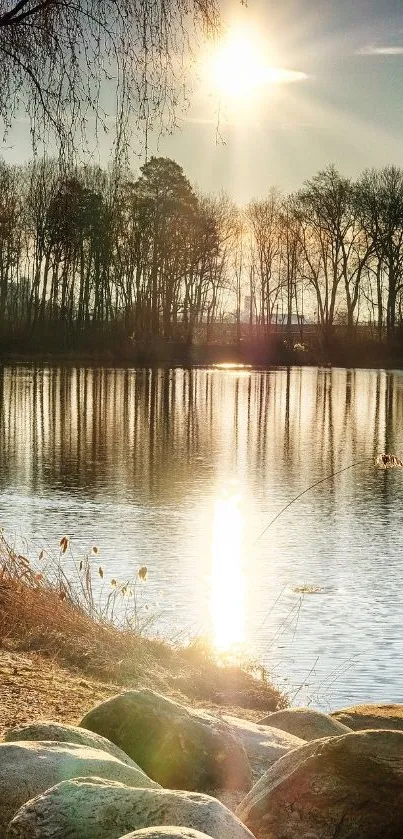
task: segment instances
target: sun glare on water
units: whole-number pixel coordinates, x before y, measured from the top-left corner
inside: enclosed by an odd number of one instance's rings
[[[239,506],[239,498],[235,495],[216,500],[214,512],[212,553],[212,590],[211,605],[213,632],[213,641],[216,650],[221,653],[230,652],[241,645],[244,639],[244,583],[242,567],[241,536],[242,538],[243,519]]]

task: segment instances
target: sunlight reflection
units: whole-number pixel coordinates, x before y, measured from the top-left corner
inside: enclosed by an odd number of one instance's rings
[[[222,371],[231,374],[235,374],[238,378],[245,377],[249,377],[252,372],[252,366],[250,365],[234,363],[217,363],[212,365],[212,369],[217,372]]]
[[[213,642],[216,649],[221,652],[229,651],[243,642],[244,638],[244,585],[242,564],[241,541],[243,522],[243,518],[239,508],[239,497],[234,495],[216,500],[215,504],[213,530],[212,555],[212,592],[211,603],[213,634]]]
[[[233,369],[238,370],[251,369],[252,365],[233,362],[221,362],[211,365],[215,368],[227,370],[231,370]]]

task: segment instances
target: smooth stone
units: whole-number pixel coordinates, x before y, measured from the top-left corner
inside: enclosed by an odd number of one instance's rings
[[[157,789],[137,789],[95,778],[82,778],[61,783],[25,804],[14,817],[7,830],[7,839],[98,839],[120,839],[123,835],[143,828],[163,825],[184,827],[203,832],[213,839],[253,839],[249,830],[222,804],[214,798],[198,793]]]
[[[308,708],[291,708],[272,713],[260,720],[258,724],[275,727],[308,741],[325,737],[338,736],[348,733],[351,729],[324,713]]]
[[[252,773],[249,761],[243,746],[226,722],[203,711],[189,709],[149,689],[125,692],[102,703],[89,712],[80,723],[82,727],[101,734],[123,749],[147,774],[165,788],[205,791],[218,789],[249,790],[252,785]]]
[[[94,748],[99,749],[115,757],[126,764],[142,771],[132,759],[121,749],[111,742],[106,738],[77,726],[50,721],[40,721],[17,726],[7,731],[4,738],[4,742],[19,742],[27,740],[32,741],[50,741],[75,743]]]
[[[173,826],[156,826],[135,831],[125,835],[125,836],[120,839],[212,839],[205,834],[200,832],[200,831],[185,827]]]
[[[236,813],[259,839],[336,839],[401,839],[403,832],[403,732],[381,731],[364,731],[310,742],[286,755],[275,763],[248,794],[238,807]]]
[[[254,780],[258,780],[279,758],[293,749],[302,745],[305,741],[298,737],[278,729],[224,714],[223,718],[229,725],[242,742],[251,763]]]
[[[352,730],[375,729],[386,729],[403,731],[403,704],[392,704],[382,703],[380,704],[365,704],[357,705],[345,708],[332,712],[332,718],[349,726]]]
[[[133,787],[156,786],[141,770],[123,763],[111,755],[96,749],[73,743],[36,742],[24,741],[25,742],[0,743],[0,839],[4,836],[4,832],[9,822],[20,807],[30,799],[61,781],[84,775],[94,775],[115,781],[119,781]]]

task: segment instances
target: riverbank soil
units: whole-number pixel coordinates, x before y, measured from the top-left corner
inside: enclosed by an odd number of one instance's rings
[[[77,669],[63,666],[58,662],[36,652],[0,648],[0,739],[8,729],[21,724],[41,720],[52,720],[63,723],[77,724],[84,714],[100,702],[128,688],[127,684],[110,683],[97,680],[84,674]],[[256,722],[261,716],[261,710],[234,705],[219,705],[213,702],[196,700],[173,688],[167,684],[166,693],[184,703],[222,713],[230,713]],[[142,686],[152,687],[153,680],[150,673],[150,678],[141,678]]]
[[[87,711],[95,704],[119,691],[119,686],[108,685],[92,680],[88,680],[78,673],[74,673],[52,661],[36,653],[23,653],[0,648],[0,738],[10,728],[23,723],[44,719],[67,723],[77,723],[83,711]]]

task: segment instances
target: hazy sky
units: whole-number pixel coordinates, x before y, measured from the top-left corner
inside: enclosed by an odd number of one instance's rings
[[[182,128],[150,149],[178,160],[192,182],[209,192],[226,191],[240,203],[263,194],[274,184],[287,191],[297,187],[317,170],[333,161],[344,174],[353,176],[366,167],[395,163],[403,166],[403,0],[250,0],[247,10],[232,0],[224,0],[223,15],[230,31],[234,27],[253,39],[258,36],[260,50],[269,65],[297,71],[305,76],[299,81],[277,85],[267,84],[253,102],[220,94],[207,74],[204,50],[200,54],[191,105],[181,122]],[[29,152],[29,127],[22,120],[0,152],[9,161],[27,159]],[[101,162],[105,162],[104,152],[101,148]]]

